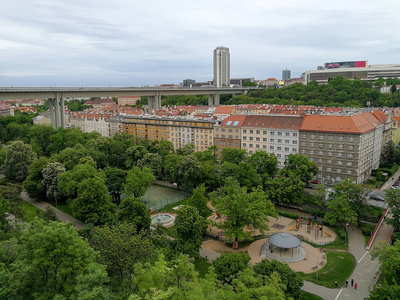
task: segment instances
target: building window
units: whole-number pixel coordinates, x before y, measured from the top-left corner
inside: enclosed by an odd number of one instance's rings
[[[338,165],[342,165],[344,163],[340,160],[338,161],[337,162]]]
[[[285,136],[290,136],[290,134],[291,133],[287,132],[286,131]]]
[[[331,167],[327,167],[326,171],[327,170],[329,172],[333,171],[332,170],[332,168]]]
[[[328,140],[333,140],[333,135],[329,135],[328,138]]]
[[[259,144],[258,144],[256,144],[256,148],[258,148],[259,150],[260,146]]]
[[[309,161],[313,162],[315,160],[313,159],[315,158],[311,157],[310,156]]]
[[[351,144],[348,148],[348,150],[354,150],[354,146],[352,145]]]
[[[263,149],[267,149],[267,146],[265,145],[263,145]]]
[[[249,140],[253,140],[253,137],[249,137]]]
[[[342,171],[342,169],[341,168],[337,168],[336,171],[337,173],[341,173]]]
[[[243,133],[247,133],[247,130],[243,130]]]
[[[256,141],[260,141],[260,138],[258,137],[257,136]]]
[[[281,147],[278,146],[277,149],[278,151],[281,150]]]
[[[323,155],[323,151],[318,151],[318,155]]]
[[[277,143],[278,141],[278,143],[282,143],[282,139],[278,139]]]
[[[313,147],[315,146],[315,142],[310,142],[310,146]]]
[[[351,169],[347,170],[347,172],[345,173],[350,174],[353,172],[350,170]]]
[[[278,136],[282,136],[282,132],[278,132]]]
[[[347,166],[352,166],[353,163],[351,162],[347,162]]]
[[[263,138],[263,142],[267,142],[267,138]]]
[[[349,137],[348,141],[349,139],[349,142],[354,142],[355,140],[355,138],[353,137]]]
[[[293,144],[297,144],[297,141],[295,140],[292,141]]]
[[[221,146],[225,146],[225,142],[221,142]]]
[[[297,133],[293,133],[293,137],[297,137]]]
[[[285,151],[289,152],[287,151],[289,151],[289,147],[285,147]]]
[[[310,138],[313,139],[315,139],[315,134],[311,134]]]
[[[253,134],[253,130],[249,130],[249,133],[252,134]]]
[[[306,146],[306,142],[304,140],[301,144],[302,146]]]
[[[354,157],[353,156],[353,154],[352,153],[348,153],[347,157],[350,158]]]
[[[301,151],[302,154],[305,154],[306,152],[303,148]]]
[[[297,151],[297,149],[296,148],[292,148],[292,152],[296,153]]]
[[[266,135],[267,133],[267,131],[263,131],[263,135]]]
[[[260,134],[260,131],[258,130],[257,129],[256,134]]]
[[[319,140],[324,140],[324,135],[320,135],[319,138]]]
[[[253,144],[249,144],[249,147],[252,148],[253,148]]]
[[[270,149],[273,150],[274,150],[274,146],[270,146]]]
[[[274,141],[274,139],[270,139],[270,142],[273,143]]]
[[[277,154],[277,158],[281,158],[281,154]]]
[[[328,151],[327,154],[328,156],[332,156],[332,152],[330,151]]]
[[[246,147],[247,144],[245,143],[243,143],[243,147]]]
[[[314,150],[310,150],[310,154],[313,155],[315,154],[315,151]]]
[[[275,136],[273,135],[275,134],[273,130],[271,133],[271,136]]]
[[[246,140],[248,138],[245,136],[243,136],[243,140]]]
[[[285,140],[285,143],[288,144],[291,142],[289,140]]]
[[[338,140],[340,141],[344,141],[344,137],[343,136],[339,136]]]
[[[228,142],[228,146],[232,146],[232,142]]]
[[[302,134],[301,137],[302,138],[307,138],[307,135],[306,134]]]
[[[320,163],[324,162],[323,161],[323,159],[322,158],[318,158],[317,162]]]

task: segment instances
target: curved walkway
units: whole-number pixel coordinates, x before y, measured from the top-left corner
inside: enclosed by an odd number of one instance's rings
[[[33,205],[43,211],[46,211],[47,207],[49,207],[49,206],[53,209],[56,214],[58,219],[63,222],[70,222],[74,224],[76,229],[78,230],[82,229],[85,225],[84,223],[67,214],[63,212],[46,202],[42,201],[37,201],[29,197],[25,191],[21,192],[21,198],[25,201]]]

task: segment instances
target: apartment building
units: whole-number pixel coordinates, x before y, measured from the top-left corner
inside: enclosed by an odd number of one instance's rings
[[[84,132],[89,133],[94,131],[99,132],[102,136],[106,137],[110,137],[110,124],[108,121],[111,116],[110,114],[94,113],[90,112],[90,113],[85,112],[81,113],[80,112],[76,113],[71,113],[69,117],[69,122],[71,127],[78,127]]]
[[[217,147],[217,154],[219,155],[223,148],[232,148],[241,149],[241,128],[247,117],[248,116],[242,115],[232,115],[224,120],[220,126],[214,126],[214,142]]]
[[[375,143],[381,146],[382,142],[381,136],[375,133],[376,127],[362,114],[350,116],[322,115],[309,115],[304,117],[304,120],[300,128],[300,154],[307,156],[318,165],[319,171],[317,179],[326,184],[331,184],[342,181],[346,178],[350,178],[357,183],[361,183],[366,180],[371,173],[373,162]]]
[[[250,115],[246,117],[241,128],[242,138],[242,148],[247,150],[251,154],[258,150],[262,150],[268,152],[268,131],[270,127],[274,117],[270,116],[256,115]]]
[[[269,143],[268,152],[273,153],[277,156],[280,168],[282,168],[286,159],[288,158],[290,154],[295,154],[299,152],[299,131],[304,119],[303,117],[289,115],[287,116],[274,116],[272,120],[268,131],[269,139]]]
[[[213,127],[217,122],[213,120],[201,120],[178,118],[156,118],[149,116],[144,117],[140,116],[125,116],[122,122],[122,131],[126,133],[134,135],[144,139],[153,140],[167,140],[171,141],[175,149],[181,148],[188,144],[193,143],[195,147],[195,151],[203,151],[213,145]]]

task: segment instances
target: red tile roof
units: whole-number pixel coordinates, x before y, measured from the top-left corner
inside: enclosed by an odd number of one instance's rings
[[[232,115],[225,119],[221,125],[221,126],[234,127],[241,127],[246,119],[247,116],[245,115]],[[236,124],[235,126],[233,125]],[[237,122],[239,123],[236,123]]]
[[[300,129],[302,131],[330,132],[333,133],[343,133],[360,134],[368,132],[376,128],[363,116],[360,113],[359,115],[349,116],[322,115],[306,115]]]

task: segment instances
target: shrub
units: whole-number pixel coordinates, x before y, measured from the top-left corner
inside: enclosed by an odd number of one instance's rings
[[[289,212],[277,210],[277,211],[279,214],[281,216],[293,219],[298,219],[299,217],[299,215],[291,212]]]

